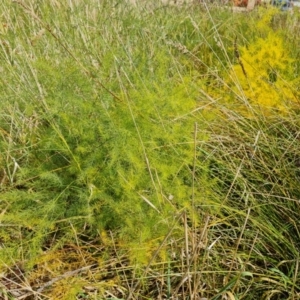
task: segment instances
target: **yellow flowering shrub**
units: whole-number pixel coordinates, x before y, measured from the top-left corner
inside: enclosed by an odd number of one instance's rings
[[[292,66],[293,60],[286,51],[283,39],[274,32],[269,32],[265,39],[259,38],[247,47],[245,46],[240,48],[240,55],[239,62],[232,67],[231,77],[237,79],[234,90],[238,89],[243,91],[243,95],[249,102],[252,107],[260,109],[263,113],[267,115],[273,111],[285,113],[296,101],[292,80],[293,74]]]

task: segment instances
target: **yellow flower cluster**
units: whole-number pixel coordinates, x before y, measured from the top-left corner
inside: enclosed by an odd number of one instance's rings
[[[292,64],[293,62],[284,46],[283,39],[275,32],[269,31],[265,39],[259,38],[253,43],[246,47],[246,46],[240,48],[240,57],[238,63],[232,67],[231,77],[235,79],[235,93],[238,90],[243,92],[243,96],[249,103],[252,107],[260,109],[266,116],[274,111],[284,113],[293,105],[296,101],[292,80],[293,76]]]

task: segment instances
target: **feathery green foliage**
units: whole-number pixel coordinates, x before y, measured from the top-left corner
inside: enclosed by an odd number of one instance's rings
[[[198,5],[174,6],[151,2],[134,6],[121,1],[100,1],[39,2],[5,0],[1,3],[0,38],[1,76],[0,139],[0,243],[0,268],[4,275],[0,279],[5,290],[11,290],[6,280],[27,288],[38,299],[73,299],[77,297],[89,299],[124,298],[171,299],[172,295],[184,299],[208,298],[215,299],[296,299],[299,294],[299,243],[298,132],[298,87],[299,51],[293,48],[300,35],[296,29],[299,13],[287,16],[275,10],[258,9],[250,14],[233,14],[230,10]]]

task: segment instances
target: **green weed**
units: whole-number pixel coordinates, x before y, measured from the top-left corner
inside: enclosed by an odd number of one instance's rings
[[[299,174],[298,139],[298,51],[292,51],[299,34],[295,31],[298,14],[285,16],[276,10],[258,10],[248,15],[234,15],[227,9],[211,9],[206,5],[171,6],[154,3],[133,6],[121,1],[80,1],[36,3],[4,0],[1,5],[0,36],[1,77],[0,140],[0,183],[1,193],[0,262],[2,292],[17,297],[16,288],[38,299],[107,299],[112,297],[122,299],[171,299],[226,298],[233,299],[297,299],[300,291],[298,269],[299,262],[298,179]]]

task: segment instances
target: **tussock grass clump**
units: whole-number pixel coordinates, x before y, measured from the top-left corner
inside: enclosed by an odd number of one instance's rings
[[[0,24],[2,61],[0,125],[0,162],[1,216],[0,239],[1,296],[34,299],[183,299],[284,299],[297,299],[300,293],[298,269],[299,260],[298,179],[299,174],[298,139],[298,71],[297,53],[287,51],[294,46],[291,39],[285,45],[282,40],[289,34],[297,35],[292,25],[286,26],[286,32],[276,25],[275,18],[287,18],[285,23],[293,25],[298,15],[284,16],[273,10],[261,19],[262,9],[247,15],[234,15],[229,10],[219,9],[210,10],[207,5],[168,6],[159,4],[135,6],[119,1],[70,1],[66,3],[51,1],[39,5],[25,1],[3,1],[0,6],[3,12]]]

